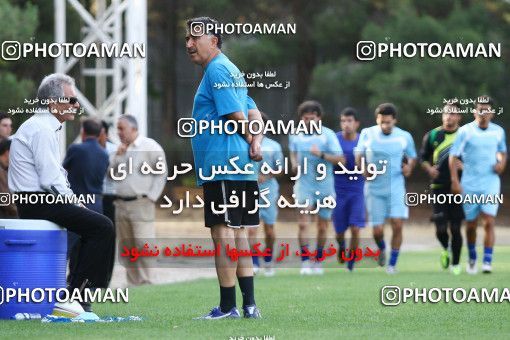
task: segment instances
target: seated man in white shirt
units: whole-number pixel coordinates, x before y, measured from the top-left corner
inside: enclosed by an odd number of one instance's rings
[[[16,202],[20,219],[42,219],[51,221],[81,236],[82,244],[78,256],[78,263],[70,274],[70,289],[97,288],[107,288],[111,274],[111,261],[113,261],[114,233],[112,221],[106,217],[86,208],[81,204],[72,204],[69,199],[74,195],[67,180],[67,173],[62,166],[59,144],[59,133],[63,122],[75,119],[75,115],[80,106],[77,100],[74,79],[64,74],[51,74],[43,79],[39,87],[37,95],[41,110],[22,124],[12,139],[8,178],[9,190],[14,193],[21,193],[38,197],[37,202],[22,200]],[[86,311],[91,311],[90,303],[81,304]],[[62,202],[62,196],[67,199]]]

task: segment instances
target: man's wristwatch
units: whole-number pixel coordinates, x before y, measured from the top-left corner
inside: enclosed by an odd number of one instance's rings
[[[325,159],[325,153],[323,152],[320,153],[320,158],[323,159]]]

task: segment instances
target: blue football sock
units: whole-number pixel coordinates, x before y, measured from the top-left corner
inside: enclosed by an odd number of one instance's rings
[[[397,262],[399,254],[399,249],[392,249],[391,252],[389,263],[390,266],[395,266]]]
[[[308,245],[305,245],[301,246],[301,259],[303,262],[309,260],[309,256],[308,255],[309,253],[308,249]],[[306,256],[305,254],[306,252]]]
[[[259,257],[257,256],[252,256],[252,259],[253,265],[258,267],[260,266],[259,261]]]
[[[264,256],[264,259],[265,263],[270,263],[272,260],[273,255],[273,251],[271,248],[271,254],[266,256]]]
[[[483,262],[491,264],[492,260],[493,248],[491,247],[484,247],[484,253]]]
[[[378,247],[381,251],[384,251],[386,247],[384,239],[383,240],[376,242]]]
[[[317,246],[317,251],[316,260],[318,260],[318,261],[322,258],[323,254],[323,247]],[[324,260],[323,258],[321,261]]]
[[[468,245],[469,259],[472,260],[476,261],[477,257],[476,248],[476,244],[474,243],[468,243]]]
[[[353,258],[352,260],[351,260],[347,262],[347,266],[348,270],[352,271],[354,266],[355,261],[354,260]]]

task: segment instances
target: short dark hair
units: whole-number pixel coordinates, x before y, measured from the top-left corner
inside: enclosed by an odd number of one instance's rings
[[[443,108],[443,113],[453,113],[460,114],[461,104],[457,101],[449,103],[450,102],[444,105]],[[446,107],[447,106],[452,106],[458,109],[455,111],[450,111],[446,112],[444,111],[444,107]]]
[[[82,127],[85,134],[85,135],[90,136],[98,137],[100,134],[102,127],[100,123],[100,122],[95,119],[91,118],[87,118],[82,121]]]
[[[6,138],[5,138],[1,140],[0,141],[0,155],[4,155],[6,152],[10,150],[11,142],[11,140]]]
[[[303,102],[298,106],[297,113],[298,111],[298,116],[301,117],[305,114],[315,112],[319,118],[320,117],[321,117],[323,113],[323,109],[321,104],[317,101],[313,100],[308,100]]]
[[[212,28],[208,27],[208,24],[211,24],[215,26],[219,25],[219,22],[215,19],[208,17],[198,17],[194,18],[191,18],[186,21],[187,28],[191,31],[191,24],[194,23],[203,23],[204,27],[207,30],[203,33],[209,35],[213,35],[218,39],[217,46],[220,50],[221,49],[222,43],[222,36],[219,30]]]
[[[354,108],[350,107],[346,107],[341,111],[340,116],[353,117],[355,121],[359,121],[358,118],[358,114],[356,110]]]
[[[110,125],[104,120],[101,120],[102,129],[106,130],[105,131],[105,134],[108,135]]]
[[[0,122],[4,119],[8,118],[12,120],[12,118],[9,114],[4,112],[0,112]]]
[[[395,105],[391,103],[382,103],[377,107],[375,111],[375,114],[376,118],[379,114],[385,116],[390,115],[394,118],[396,118],[397,113],[397,109]]]
[[[489,105],[492,107],[494,103],[491,97],[487,95],[482,95],[478,97],[476,102],[475,105],[475,109],[478,104],[483,105]]]
[[[454,106],[460,109],[461,107],[460,103],[457,101],[453,102],[449,102],[444,106]]]

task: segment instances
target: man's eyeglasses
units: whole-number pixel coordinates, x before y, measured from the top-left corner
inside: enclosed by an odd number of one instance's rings
[[[71,105],[78,103],[78,98],[76,97],[62,97],[58,99],[59,104],[60,103],[67,103]]]

